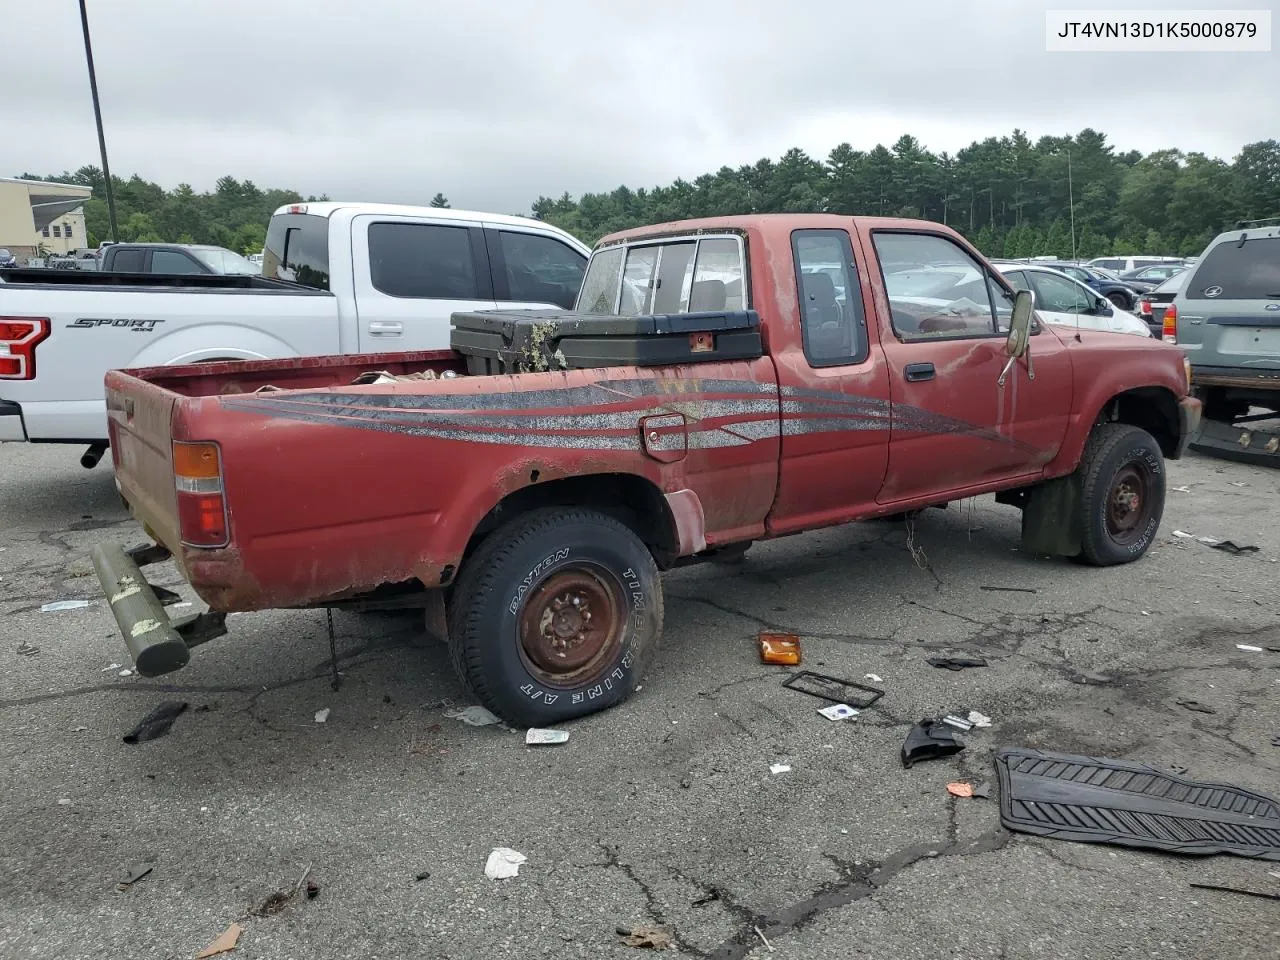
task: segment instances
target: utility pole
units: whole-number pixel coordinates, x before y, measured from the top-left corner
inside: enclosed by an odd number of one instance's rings
[[[1069,149],[1066,153],[1066,205],[1071,212],[1071,260],[1075,260],[1075,192],[1071,184],[1071,152]]]
[[[80,12],[87,65],[101,157],[112,242],[119,242],[119,237],[111,174],[109,168],[92,52],[86,7],[86,0],[79,0]]]

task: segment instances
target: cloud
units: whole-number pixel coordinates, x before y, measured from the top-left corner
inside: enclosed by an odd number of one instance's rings
[[[908,0],[878,5],[820,0],[785,6],[769,0],[645,0],[449,3],[378,0],[227,0],[201,5],[159,0],[88,0],[96,63],[113,171],[207,190],[221,174],[348,199],[424,202],[440,190],[456,205],[519,213],[538,196],[649,185],[775,156],[796,145],[821,158],[842,140],[864,149],[910,132],[936,152],[1022,127],[1033,137],[1098,128],[1120,149],[1180,148],[1229,157],[1244,143],[1273,136],[1280,127],[1280,59],[1272,54],[1049,54],[1044,51],[1044,1]],[[47,172],[97,162],[97,148],[75,3],[9,5],[0,37],[0,85],[11,97],[0,145],[0,173]]]

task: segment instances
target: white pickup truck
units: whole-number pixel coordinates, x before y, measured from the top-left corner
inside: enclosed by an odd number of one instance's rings
[[[103,380],[107,370],[182,363],[359,353],[384,353],[448,348],[452,312],[498,307],[573,307],[590,249],[566,232],[536,220],[460,210],[389,205],[322,202],[290,205],[275,211],[268,228],[262,276],[164,275],[16,269],[0,271],[0,440],[87,444],[81,463],[93,467],[108,446]]]

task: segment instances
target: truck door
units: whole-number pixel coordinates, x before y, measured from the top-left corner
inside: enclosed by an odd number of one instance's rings
[[[939,494],[944,501],[948,492],[1020,477],[1035,478],[1056,454],[1065,435],[1072,399],[1071,365],[1064,346],[1052,331],[1037,325],[1031,349],[1035,380],[1030,380],[1021,364],[1011,371],[1003,387],[997,383],[1006,360],[1005,344],[1012,301],[1008,289],[963,247],[944,234],[886,228],[871,233],[889,316],[880,326],[880,340],[888,365],[892,411],[888,469],[878,501],[888,503]]]
[[[802,229],[791,232],[793,271],[772,271],[769,278],[778,285],[776,304],[799,303],[791,316],[770,316],[770,340],[781,385],[781,462],[777,495],[769,520],[770,532],[779,533],[840,522],[867,511],[882,485],[888,461],[890,385],[883,352],[869,332],[866,320],[873,299],[865,260],[844,229]],[[792,336],[773,331],[773,326],[791,326]]]
[[[363,353],[448,349],[450,340],[450,318],[453,312],[492,309],[495,304],[482,226],[479,222],[361,214],[352,220],[352,243],[355,301],[359,327],[358,350]]]

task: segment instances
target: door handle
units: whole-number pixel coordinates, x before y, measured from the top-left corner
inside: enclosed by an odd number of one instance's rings
[[[935,375],[935,369],[933,363],[929,362],[919,362],[906,365],[904,369],[905,380],[908,382],[918,382],[932,380]]]
[[[397,337],[402,335],[403,330],[403,326],[401,322],[381,321],[374,321],[369,323],[369,332],[371,336],[378,337]]]

